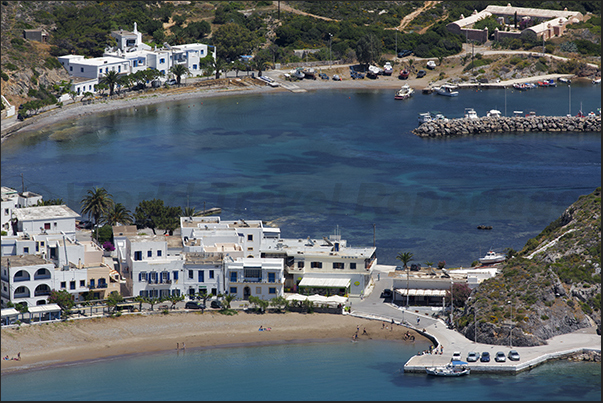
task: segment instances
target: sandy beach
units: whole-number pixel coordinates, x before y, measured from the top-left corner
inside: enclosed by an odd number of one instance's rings
[[[412,343],[402,340],[407,328],[395,325],[391,328],[383,329],[384,322],[343,315],[317,313],[309,314],[291,312],[261,314],[240,312],[232,316],[224,315],[211,310],[204,313],[188,312],[149,315],[143,314],[126,315],[115,318],[97,318],[27,326],[1,330],[1,356],[16,357],[19,352],[22,360],[2,360],[1,373],[65,364],[79,361],[150,352],[176,351],[177,343],[185,345],[187,350],[203,347],[226,347],[282,343],[296,343],[320,340],[350,340],[359,326],[358,340],[397,340],[403,343]],[[417,342],[427,340],[413,331]],[[259,326],[268,327],[270,331],[259,331]],[[362,334],[365,327],[368,334]]]

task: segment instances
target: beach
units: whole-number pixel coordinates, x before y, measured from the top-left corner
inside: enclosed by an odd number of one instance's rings
[[[384,322],[343,315],[316,313],[311,314],[290,312],[257,314],[240,311],[232,316],[220,314],[216,311],[206,311],[202,314],[197,312],[182,312],[165,314],[134,314],[113,318],[108,317],[86,319],[35,325],[27,325],[15,328],[1,330],[1,356],[17,357],[19,352],[22,360],[2,360],[1,369],[2,373],[59,365],[81,361],[126,355],[176,350],[177,342],[182,349],[183,343],[187,350],[204,347],[227,347],[285,343],[297,343],[321,340],[351,340],[359,327],[358,340],[398,340],[404,343],[411,343],[402,340],[408,328],[396,325],[391,329],[383,329]],[[426,339],[411,331],[418,341]],[[259,331],[260,326],[271,330]],[[365,327],[368,334],[362,334]]]

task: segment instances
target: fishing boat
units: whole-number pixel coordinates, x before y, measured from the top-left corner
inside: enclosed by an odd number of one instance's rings
[[[538,81],[537,83],[539,87],[547,87],[549,86],[549,82],[547,81]]]
[[[487,252],[487,254],[482,258],[478,259],[481,264],[489,264],[498,263],[503,261],[506,260],[506,256],[503,254],[497,253],[491,250]]]
[[[426,113],[419,113],[418,116],[418,120],[420,124],[432,121],[433,119],[430,113],[428,112],[424,112]]]
[[[466,119],[477,119],[479,118],[476,112],[473,108],[465,108],[464,117]]]
[[[430,60],[429,60],[426,65],[427,68],[432,70],[435,69],[436,65],[434,61]]]
[[[383,75],[391,76],[393,71],[393,68],[390,62],[387,62],[384,64]]]
[[[467,362],[454,360],[445,366],[435,367],[430,367],[426,368],[426,374],[435,376],[456,377],[470,374],[470,369]]]
[[[401,70],[399,74],[399,79],[407,79],[409,75],[409,71],[405,69],[403,70]]]
[[[592,82],[594,84],[600,84],[601,82],[601,78],[599,77],[600,78],[593,79]]]
[[[552,87],[556,87],[557,85],[555,81],[553,80],[555,79],[549,79],[548,84],[548,86]]]
[[[458,96],[460,92],[456,91],[457,86],[447,84],[443,84],[443,85],[435,89],[435,90],[437,94],[452,97]]]
[[[487,112],[487,117],[493,117],[498,118],[502,116],[500,111],[495,109],[493,109]]]
[[[432,117],[432,120],[437,121],[442,121],[446,122],[450,120],[444,116],[441,112],[437,111],[431,111],[430,113]]]
[[[412,88],[407,84],[405,84],[396,93],[394,98],[397,100],[402,100],[410,98],[414,92],[414,89]]]
[[[560,82],[569,84],[570,82],[571,84],[571,80],[569,78],[563,77],[559,77],[558,80]]]

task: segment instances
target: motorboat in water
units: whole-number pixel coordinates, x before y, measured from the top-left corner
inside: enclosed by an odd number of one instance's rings
[[[487,254],[483,257],[478,259],[481,264],[489,264],[498,263],[502,262],[506,260],[506,256],[503,254],[497,253],[491,250],[487,252]]]
[[[459,95],[459,92],[455,90],[459,87],[456,86],[447,84],[444,84],[439,87],[435,89],[435,90],[437,94],[447,96],[454,97]]]
[[[453,360],[445,366],[433,367],[427,367],[425,372],[429,375],[438,376],[452,377],[456,377],[470,374],[470,369],[467,362],[463,361],[459,361]]]
[[[599,77],[600,78],[593,79],[592,82],[594,84],[601,84],[601,78]]]
[[[479,118],[476,112],[473,108],[465,108],[465,110],[464,117],[467,119],[477,119]]]
[[[414,89],[412,88],[407,84],[405,84],[396,93],[394,98],[397,100],[402,100],[410,98],[414,92]]]
[[[419,113],[418,116],[418,120],[420,124],[432,121],[433,119],[430,113],[428,112],[424,112],[426,113]]]
[[[500,111],[495,109],[493,109],[487,112],[487,117],[495,117],[497,118],[502,116]]]
[[[558,81],[562,83],[567,83],[567,84],[571,83],[571,80],[568,78],[564,77],[560,77],[559,76]]]

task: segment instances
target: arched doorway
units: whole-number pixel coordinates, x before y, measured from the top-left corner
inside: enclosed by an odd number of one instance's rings
[[[246,286],[243,291],[243,298],[244,300],[248,300],[248,299],[251,294],[250,287]]]

